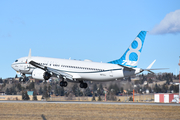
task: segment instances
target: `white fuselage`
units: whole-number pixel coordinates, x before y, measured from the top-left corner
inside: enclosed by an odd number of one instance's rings
[[[135,74],[137,74],[141,72],[141,69],[139,68],[133,68],[133,70],[127,70],[120,66],[116,64],[105,63],[101,63],[88,61],[83,61],[64,59],[51,58],[43,57],[31,57],[31,60],[35,61],[40,64],[44,66],[47,66],[56,70],[72,75],[74,80],[81,80],[100,81],[105,81],[116,80],[119,78],[121,78],[131,76]],[[24,57],[17,60],[12,64],[12,68],[17,71],[21,73],[28,74],[32,74],[35,69],[39,69],[33,66],[29,64],[28,64],[27,57]]]

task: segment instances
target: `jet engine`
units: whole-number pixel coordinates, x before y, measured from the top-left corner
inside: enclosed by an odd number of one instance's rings
[[[46,81],[47,80],[51,77],[51,74],[48,72],[44,72],[43,77]]]
[[[48,72],[44,72],[46,71],[36,68],[38,69],[34,69],[32,73],[32,76],[34,79],[47,80],[51,77],[51,74]]]

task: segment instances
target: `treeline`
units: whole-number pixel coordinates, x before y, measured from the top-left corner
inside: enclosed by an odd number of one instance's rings
[[[108,87],[105,86],[101,83],[92,83],[88,82],[89,86],[85,89],[80,88],[78,83],[72,83],[73,85],[72,87],[68,87],[66,88],[59,86],[59,82],[45,83],[37,83],[33,82],[25,83],[20,82],[13,80],[15,81],[11,81],[12,83],[10,84],[6,81],[1,87],[0,91],[5,91],[5,94],[8,95],[22,95],[22,97],[24,100],[28,100],[29,98],[27,94],[27,91],[33,91],[33,94],[37,99],[36,95],[42,95],[42,98],[48,98],[52,95],[59,96],[64,96],[68,97],[71,93],[74,97],[85,96],[104,96],[105,94],[105,90],[107,91],[107,95],[114,93],[112,94],[114,95],[118,95],[120,91],[123,92],[123,88],[119,88],[117,84],[116,83],[108,85],[110,86]]]
[[[141,79],[136,81],[135,80],[135,84],[142,84],[146,81],[149,83],[153,83],[154,80],[161,81],[166,81],[166,82],[169,86],[170,82],[173,82],[173,79],[177,79],[175,80],[179,79],[179,75],[175,76],[177,75],[173,75],[173,73],[159,73],[157,74],[151,74],[143,75],[145,74],[136,75]]]
[[[135,87],[135,92],[138,93],[142,93],[140,94],[145,93],[146,93],[148,89],[148,93],[178,93],[179,91],[179,85],[175,85],[171,84],[173,85],[169,85],[166,83],[162,85],[155,84],[152,88],[152,86],[149,86],[149,84],[142,86],[144,87],[139,86]]]
[[[179,92],[178,86],[176,85],[170,85],[170,82],[173,82],[173,79],[178,79],[179,76],[176,76],[171,73],[164,73],[162,74],[157,74],[153,75],[151,74],[143,75],[145,74],[137,75],[140,79],[133,84],[131,81],[131,77],[126,78],[125,82],[126,81],[129,85],[127,85],[123,83],[123,85],[120,83],[124,81],[122,80],[112,82],[108,82],[108,84],[101,82],[103,83],[93,82],[95,83],[87,82],[89,86],[85,89],[80,88],[78,83],[69,83],[72,85],[68,85],[66,88],[59,86],[59,82],[55,81],[53,81],[49,83],[37,83],[28,81],[24,83],[14,80],[2,80],[0,77],[0,92],[4,91],[6,95],[22,95],[23,100],[28,100],[27,93],[27,91],[33,91],[33,97],[35,101],[37,99],[36,95],[42,95],[42,98],[48,98],[52,95],[57,96],[67,96],[65,97],[72,96],[76,97],[81,96],[92,96],[90,97],[97,96],[105,96],[106,93],[107,98],[112,100],[117,98],[114,96],[128,94],[132,94],[132,89],[135,89],[136,94],[137,93],[145,93],[148,89],[149,93],[163,93],[172,92],[176,93]],[[166,83],[162,85],[149,86],[149,84],[153,82],[154,80],[158,79],[161,81],[166,79]],[[144,81],[147,81],[147,85],[143,85]],[[135,83],[138,87],[133,87],[134,85]]]

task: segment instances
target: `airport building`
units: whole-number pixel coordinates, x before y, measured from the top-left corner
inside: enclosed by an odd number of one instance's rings
[[[154,94],[154,102],[159,103],[170,103],[174,102],[175,103],[179,103],[179,95],[178,94],[168,93],[156,93],[158,94]]]

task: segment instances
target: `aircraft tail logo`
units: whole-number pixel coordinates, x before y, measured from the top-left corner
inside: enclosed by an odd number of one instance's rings
[[[134,40],[126,51],[121,58],[113,61],[108,62],[108,63],[117,64],[118,64],[129,67],[133,67],[133,68],[137,67],[138,62],[140,57],[140,53],[141,54],[144,42],[147,31],[141,31]]]

